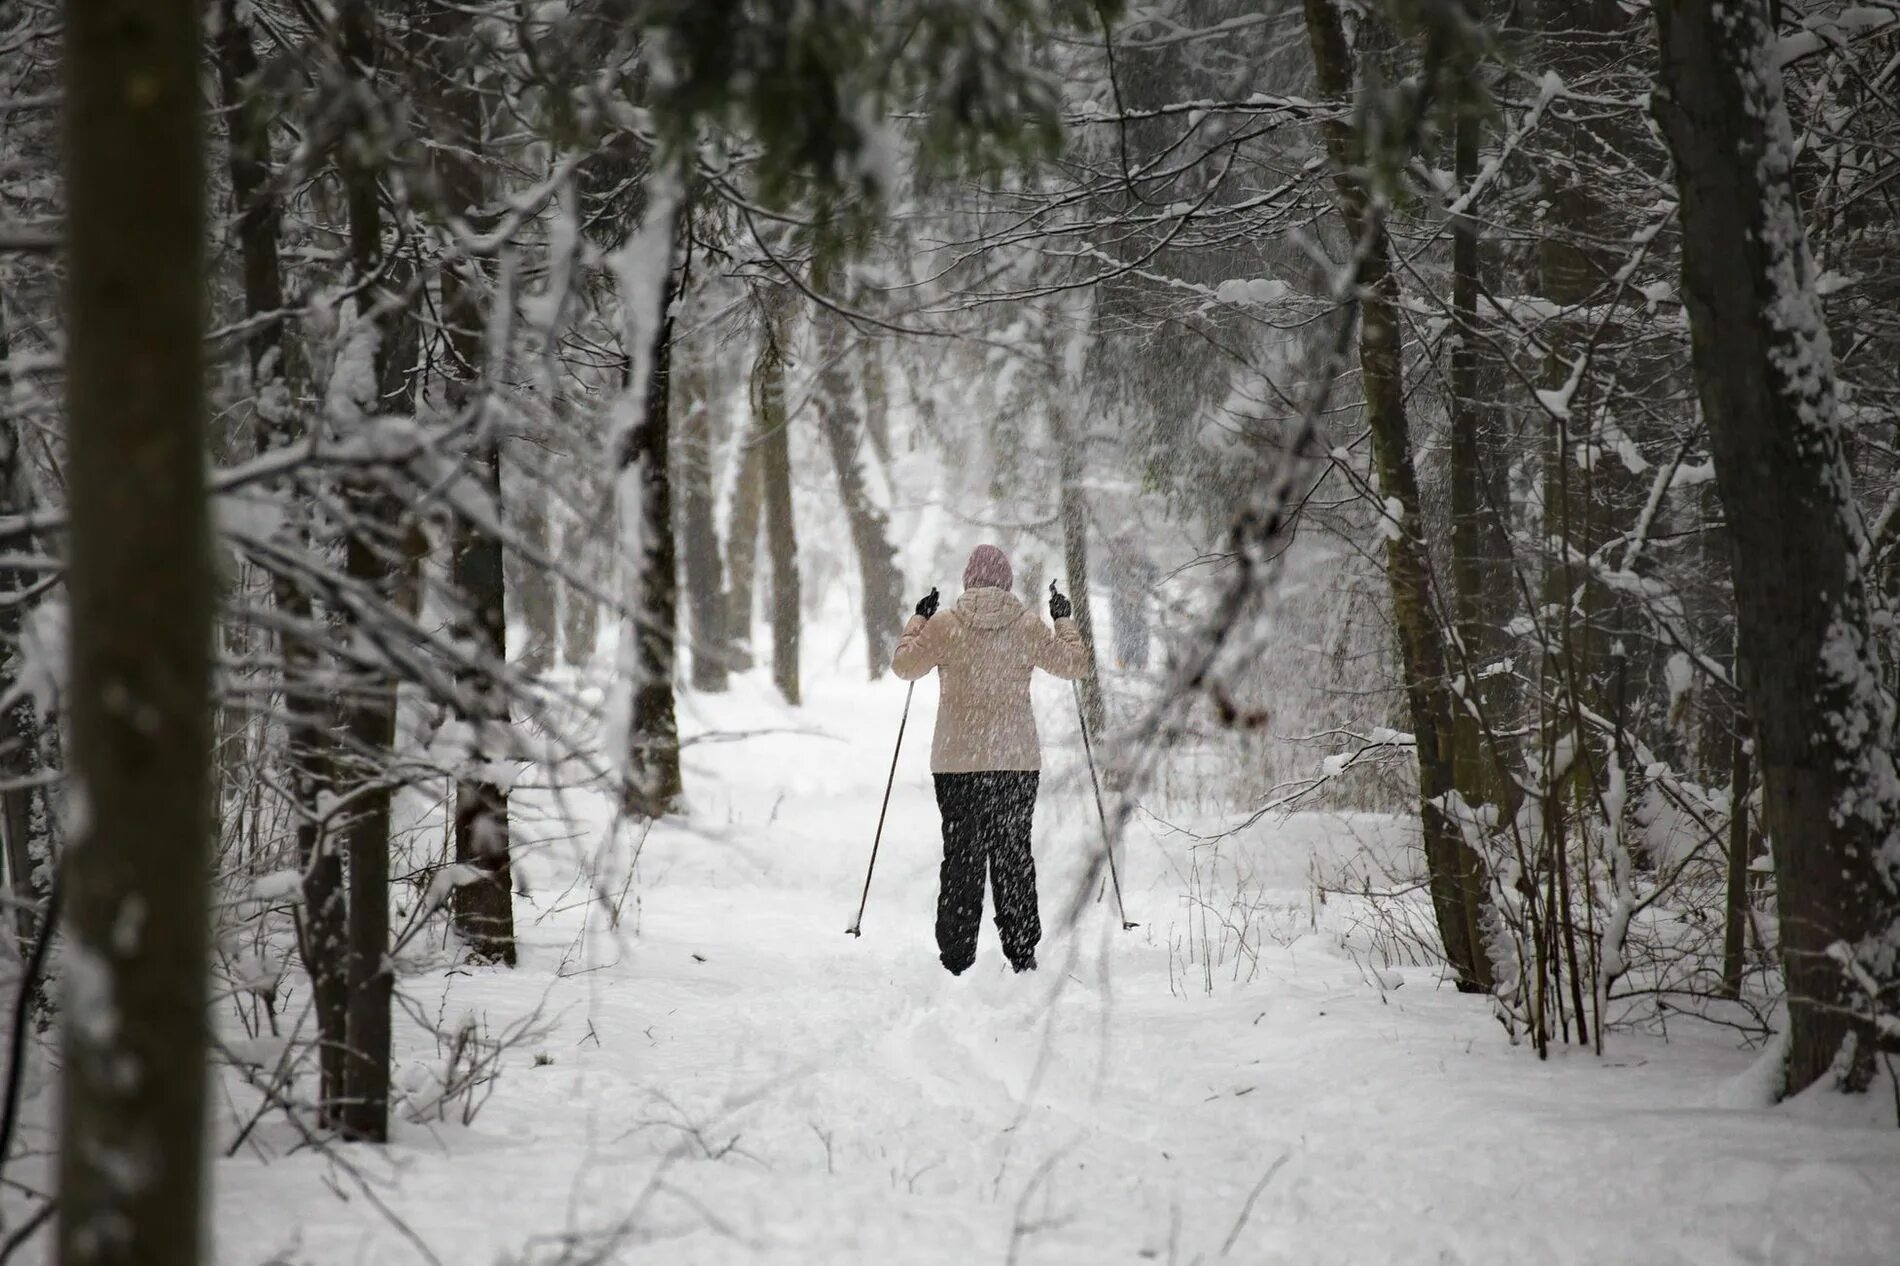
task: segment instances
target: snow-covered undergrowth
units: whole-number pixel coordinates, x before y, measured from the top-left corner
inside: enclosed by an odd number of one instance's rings
[[[818,682],[804,709],[783,709],[756,674],[722,697],[682,700],[691,816],[610,841],[610,802],[595,793],[516,793],[550,841],[522,853],[522,965],[412,976],[398,1023],[398,1078],[415,1108],[441,1089],[453,1052],[406,1011],[451,1034],[506,1035],[473,1113],[409,1111],[388,1148],[309,1146],[279,1116],[262,1119],[214,1172],[219,1262],[935,1262],[1886,1261],[1899,1232],[1900,1134],[1876,1118],[1829,1120],[1821,1109],[1754,1107],[1749,1055],[1713,1033],[1621,1039],[1606,1060],[1566,1052],[1544,1064],[1505,1043],[1487,1003],[1440,986],[1437,971],[1383,952],[1348,901],[1317,899],[1315,882],[1362,855],[1404,852],[1402,821],[1314,813],[1221,836],[1230,820],[1136,821],[1121,868],[1132,932],[1088,888],[1072,926],[1063,919],[1099,839],[1063,686],[1049,682],[1037,701],[1049,748],[1037,832],[1046,933],[1040,973],[1011,977],[987,927],[977,966],[961,979],[940,971],[930,936],[938,841],[926,757],[936,691],[920,685],[860,940],[848,937],[903,697],[901,685]],[[233,1144],[241,1113],[221,1120],[220,1151]]]

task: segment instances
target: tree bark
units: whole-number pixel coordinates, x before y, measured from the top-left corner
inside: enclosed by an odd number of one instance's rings
[[[883,358],[874,352],[861,358],[860,374],[865,404],[865,429],[872,451],[883,466],[888,480],[893,456],[889,399],[889,382]]]
[[[717,529],[713,492],[712,411],[705,373],[697,366],[680,376],[680,431],[675,472],[681,488],[680,529],[686,591],[692,686],[698,691],[719,692],[728,689],[729,654],[726,627],[726,588]]]
[[[4,862],[8,887],[15,902],[15,930],[22,961],[30,954],[38,923],[33,908],[43,895],[34,881],[36,856],[51,861],[51,838],[45,827],[45,798],[29,785],[0,789],[0,861]],[[38,705],[31,696],[22,696],[0,715],[0,779],[24,784],[42,769],[41,744],[42,722]],[[0,416],[0,517],[22,515],[32,509],[19,418],[10,412]],[[29,570],[0,567],[0,656],[5,656],[9,670],[20,663],[20,639],[30,592],[38,577]],[[6,368],[10,350],[4,291],[0,291],[0,372]],[[11,690],[17,680],[10,671],[0,682],[0,689]]]
[[[1431,570],[1403,393],[1397,281],[1391,272],[1386,232],[1363,179],[1367,159],[1361,139],[1349,123],[1332,119],[1321,127],[1334,175],[1337,201],[1350,249],[1356,253],[1360,301],[1360,369],[1380,495],[1396,510],[1398,522],[1390,526],[1386,550],[1387,573],[1418,762],[1421,824],[1431,897],[1448,961],[1462,990],[1488,991],[1493,975],[1479,932],[1481,911],[1467,899],[1481,863],[1441,808],[1445,794],[1453,789],[1452,708],[1442,630],[1432,603]],[[1342,102],[1353,96],[1355,69],[1335,0],[1304,0],[1307,27],[1321,95]]]
[[[561,611],[562,659],[571,667],[583,667],[592,662],[598,649],[600,618],[600,604],[595,594],[579,586],[564,583],[562,587],[564,597]],[[562,532],[564,554],[570,565],[583,575],[598,568],[597,542],[570,518]],[[589,559],[596,561],[589,567]]]
[[[60,1262],[195,1266],[201,1259],[207,1038],[211,576],[203,385],[205,172],[198,80],[200,4],[195,0],[95,0],[66,6],[65,47],[67,293],[66,398],[73,795],[85,813],[65,860],[64,1026],[57,1249]]]
[[[819,386],[816,406],[859,566],[861,586],[861,612],[865,634],[869,680],[879,679],[888,669],[897,631],[902,627],[904,612],[903,582],[895,561],[888,515],[871,496],[863,462],[865,430],[861,416],[853,406],[851,377],[844,371],[845,337],[836,314],[821,311],[815,315],[821,331]]]
[[[453,814],[454,861],[477,876],[450,889],[452,924],[477,960],[512,965],[516,963],[508,792],[488,771],[489,764],[512,756],[510,704],[500,677],[506,661],[505,573],[502,541],[465,515],[454,520],[451,562],[455,629],[479,660],[461,675],[462,719],[474,739],[465,770],[456,778]],[[420,11],[418,61],[429,68],[438,86],[431,131],[449,141],[431,152],[444,215],[469,216],[480,229],[486,218],[487,189],[480,158],[486,141],[481,97],[465,76],[466,57],[473,54],[473,20],[464,9],[429,5]],[[488,410],[489,378],[485,292],[488,285],[478,260],[447,260],[440,276],[443,323],[448,343],[446,403],[472,431],[467,467],[483,498],[504,518],[499,426]]]
[[[622,562],[638,571],[633,623],[624,634],[635,639],[627,782],[622,798],[627,814],[652,820],[676,809],[682,792],[674,685],[677,658],[678,570],[673,520],[670,454],[671,367],[675,301],[681,288],[679,209],[668,209],[667,241],[673,254],[658,299],[660,305],[643,387],[645,406],[638,425],[630,430],[615,463],[623,478],[638,480],[640,528],[638,556]]]
[[[799,658],[801,595],[791,485],[789,434],[785,398],[782,299],[769,299],[765,346],[755,371],[759,384],[759,434],[757,439],[765,533],[772,575],[770,612],[773,640],[773,676],[785,700],[795,705],[800,702]]]
[[[238,13],[237,0],[219,0],[219,27],[214,51],[227,126],[227,165],[237,217],[236,230],[249,329],[245,342],[254,387],[266,424],[282,420],[283,396],[264,390],[267,383],[281,383],[287,375],[282,272],[278,244],[281,210],[273,180],[270,135],[273,113],[252,82],[259,68],[249,16]]]
[[[1879,693],[1870,602],[1857,554],[1865,531],[1853,500],[1831,351],[1792,182],[1793,143],[1765,0],[1661,0],[1654,6],[1663,68],[1654,106],[1675,160],[1683,229],[1683,296],[1691,321],[1693,363],[1732,551],[1742,689],[1754,724],[1766,822],[1775,861],[1782,966],[1789,997],[1786,1091],[1792,1095],[1836,1072],[1843,1088],[1866,1088],[1875,1066],[1874,1008],[1891,1010],[1900,972],[1895,950],[1900,878],[1891,706]],[[1849,965],[1885,997],[1870,998],[1849,972]]]
[[[1502,648],[1499,634],[1512,590],[1510,542],[1503,516],[1502,497],[1485,463],[1487,413],[1480,399],[1481,372],[1478,303],[1481,263],[1479,220],[1472,206],[1452,219],[1453,256],[1452,309],[1454,346],[1450,358],[1449,445],[1450,571],[1454,592],[1454,627],[1462,653],[1451,666],[1463,689],[1452,691],[1453,784],[1468,807],[1495,807],[1498,822],[1509,822],[1517,810],[1515,788],[1491,733],[1509,706],[1508,674],[1498,674],[1492,686],[1477,675]],[[1462,196],[1474,188],[1479,171],[1479,152],[1485,116],[1473,103],[1461,103],[1453,132],[1455,185]],[[1481,914],[1487,902],[1483,869],[1465,866],[1460,879],[1467,911]],[[1485,935],[1478,918],[1471,919],[1474,955],[1488,959]]]
[[[281,573],[273,578],[272,599],[294,630],[283,633],[285,754],[304,906],[298,946],[312,987],[319,1046],[319,1121],[333,1120],[344,1094],[347,994],[347,937],[341,858],[328,839],[319,807],[333,765],[315,610],[308,592]],[[234,198],[238,207],[238,234],[247,319],[257,323],[245,346],[259,412],[258,451],[287,446],[302,438],[302,425],[294,407],[292,349],[281,313],[285,308],[279,247],[281,208],[274,188],[268,112],[255,96],[256,59],[251,26],[237,11],[236,0],[221,0],[217,61],[221,94],[228,122],[227,151]],[[308,547],[309,529],[300,521],[291,530],[296,546]]]
[[[512,551],[504,556],[504,592],[509,605],[527,632],[527,644],[516,653],[515,663],[521,672],[532,677],[544,673],[551,665],[559,638],[555,578],[542,564],[524,559]],[[536,552],[551,557],[548,515],[539,497],[533,495],[509,500],[504,507],[509,528]],[[578,560],[566,559],[567,565],[578,566]]]
[[[343,725],[356,765],[345,789],[353,812],[342,829],[348,856],[347,1039],[343,1104],[338,1123],[348,1136],[365,1141],[384,1142],[388,1134],[392,977],[388,956],[389,849],[397,695],[393,681],[379,678],[361,683],[356,697],[344,710]],[[414,361],[414,324],[399,293],[399,269],[390,269],[382,285],[370,284],[384,270],[385,254],[377,173],[347,147],[340,161],[349,220],[351,262],[369,318],[379,326],[374,367],[378,399],[370,403],[374,411],[408,412],[410,392],[404,369]],[[413,607],[416,590],[403,565],[402,508],[373,475],[346,491],[352,512],[345,549],[345,573],[389,608]],[[370,0],[351,0],[338,8],[342,53],[366,93],[376,93],[377,42]]]
[[[1732,743],[1729,837],[1722,980],[1724,995],[1739,999],[1745,972],[1746,923],[1753,917],[1746,888],[1753,849],[1748,804],[1753,777],[1746,719],[1738,716]]]
[[[1077,628],[1088,651],[1089,668],[1079,684],[1082,711],[1091,732],[1099,736],[1105,727],[1106,711],[1096,655],[1089,584],[1088,509],[1082,486],[1084,441],[1075,431],[1062,406],[1051,410],[1050,418],[1059,431],[1055,437],[1059,455],[1059,514],[1063,535],[1066,583]],[[1047,592],[1036,593],[1035,602],[1046,604]]]
[[[757,400],[757,370],[753,375],[754,412],[735,457],[737,468],[729,511],[726,541],[728,582],[724,620],[729,658],[734,669],[742,672],[754,666],[751,646],[760,537],[763,482]]]

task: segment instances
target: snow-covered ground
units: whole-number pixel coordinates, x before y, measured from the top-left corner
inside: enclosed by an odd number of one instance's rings
[[[977,968],[961,979],[940,971],[930,937],[937,843],[926,758],[936,687],[920,683],[861,940],[843,935],[855,908],[904,687],[821,682],[805,709],[782,709],[755,675],[726,697],[685,701],[687,733],[786,730],[688,748],[692,818],[651,832],[617,930],[607,925],[626,873],[624,851],[601,864],[599,898],[570,883],[606,828],[604,800],[568,796],[582,833],[528,856],[521,967],[410,979],[404,991],[435,1017],[477,1013],[495,1030],[537,1009],[545,1031],[514,1049],[473,1123],[404,1124],[388,1148],[302,1149],[277,1125],[216,1168],[215,1222],[219,1262],[1113,1262],[1891,1262],[1900,1237],[1900,1130],[1734,1106],[1751,1058],[1715,1040],[1616,1039],[1606,1060],[1574,1054],[1543,1063],[1508,1045],[1484,1002],[1440,987],[1428,968],[1377,969],[1341,951],[1335,910],[1311,903],[1310,863],[1395,841],[1395,823],[1317,815],[1259,828],[1221,846],[1241,863],[1257,960],[1227,939],[1217,971],[1198,961],[1203,912],[1183,902],[1197,872],[1187,836],[1138,827],[1125,864],[1131,932],[1091,899],[1072,929],[1059,916],[1098,837],[1074,763],[1067,689],[1050,682],[1038,702],[1051,748],[1037,833],[1047,937],[1037,975],[1010,976],[987,924]],[[410,1031],[399,1080],[418,1078],[435,1046]]]

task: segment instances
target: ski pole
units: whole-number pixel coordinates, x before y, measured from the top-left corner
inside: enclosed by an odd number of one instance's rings
[[[857,915],[853,922],[846,930],[847,934],[861,938],[861,924],[873,872],[890,799],[902,741],[916,684],[913,680],[908,687],[887,784],[878,821],[865,882]]]
[[[1096,770],[1085,712],[1078,683],[1072,683],[1083,741],[1101,827],[1105,851],[1123,930],[1132,930],[1140,925],[1127,919],[1098,776]]]

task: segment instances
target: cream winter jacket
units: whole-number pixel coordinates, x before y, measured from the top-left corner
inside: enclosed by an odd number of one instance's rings
[[[930,764],[934,773],[1040,769],[1040,751],[1028,684],[1036,667],[1067,680],[1079,680],[1088,670],[1090,655],[1072,618],[1055,621],[1053,630],[1005,589],[981,587],[966,590],[954,606],[928,620],[912,617],[893,653],[892,669],[901,679],[916,680],[934,668],[940,671],[940,700]]]

